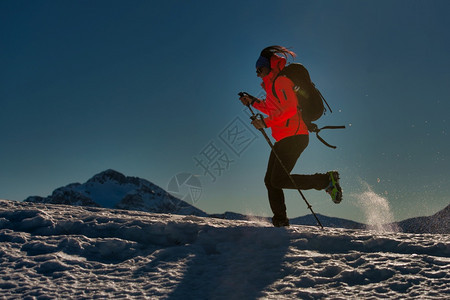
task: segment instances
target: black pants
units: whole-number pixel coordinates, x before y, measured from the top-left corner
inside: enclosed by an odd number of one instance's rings
[[[275,219],[282,220],[286,218],[286,210],[284,194],[282,189],[295,189],[299,188],[302,190],[314,189],[318,190],[325,189],[329,183],[329,178],[328,174],[301,175],[295,174],[291,175],[295,182],[295,187],[290,179],[272,151],[270,155],[267,170],[264,181],[268,191],[268,196],[270,204]],[[296,135],[284,139],[275,143],[274,148],[289,173],[291,172],[301,154],[309,144],[309,135]]]

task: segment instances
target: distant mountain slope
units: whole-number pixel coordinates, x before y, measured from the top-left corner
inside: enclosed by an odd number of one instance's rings
[[[171,195],[163,189],[152,183],[142,178],[126,176],[116,171],[109,169],[94,176],[85,183],[75,183],[56,189],[50,196],[46,197],[33,196],[26,199],[25,202],[77,205],[75,206],[89,206],[143,211],[159,213],[171,213],[185,215],[189,215],[206,216],[207,214],[199,209]]]
[[[450,234],[450,204],[442,210],[431,216],[425,217],[421,217],[411,218],[397,223],[397,224],[403,232],[414,233],[431,233]]]
[[[349,220],[338,218],[325,216],[320,214],[316,214],[323,226],[328,227],[342,228],[353,229],[362,229],[367,226],[364,224]],[[312,214],[304,216],[291,219],[290,222],[291,224],[300,225],[317,225],[317,221]]]

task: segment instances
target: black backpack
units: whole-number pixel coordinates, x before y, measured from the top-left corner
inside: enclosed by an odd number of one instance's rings
[[[291,63],[284,68],[276,77],[272,88],[273,95],[276,97],[275,86],[275,81],[280,76],[287,76],[294,84],[294,90],[297,96],[298,102],[299,102],[298,109],[302,116],[302,118],[308,128],[308,131],[315,132],[319,140],[331,148],[337,148],[325,142],[318,134],[321,129],[338,129],[345,128],[345,126],[326,126],[320,129],[314,124],[311,122],[318,120],[327,111],[324,104],[325,103],[331,113],[333,112],[323,96],[311,80],[309,73],[303,65],[299,63]]]

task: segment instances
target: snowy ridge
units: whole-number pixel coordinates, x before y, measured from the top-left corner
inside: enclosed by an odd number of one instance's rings
[[[114,208],[161,213],[175,213],[183,215],[191,215],[206,216],[207,214],[199,209],[171,195],[163,189],[152,183],[142,178],[126,176],[116,171],[109,169],[94,176],[84,184],[74,183],[68,185],[57,189],[49,196],[44,198],[37,196],[28,197],[25,201],[28,202],[43,203],[62,204],[82,206],[89,206],[109,208]]]
[[[433,215],[428,217],[418,217],[405,220],[397,223],[398,227],[404,232],[417,233],[431,233],[450,234],[450,204],[447,207]]]
[[[0,295],[5,299],[36,297],[68,299],[116,298],[195,299],[337,299],[373,299],[381,297],[396,298],[442,299],[450,294],[450,236],[437,234],[377,233],[372,231],[294,226],[287,228],[275,228],[263,221],[232,221],[205,217],[174,215],[88,207],[19,202],[0,200]]]
[[[344,219],[325,216],[326,215],[316,214],[323,226],[328,227],[342,228],[353,229],[363,229],[368,227],[364,224]],[[271,222],[271,217],[253,216],[246,215],[232,212],[226,212],[222,214],[209,214],[210,217],[225,219],[230,220],[259,220],[267,222]],[[290,219],[290,225],[301,225],[316,226],[317,222],[314,216],[312,214],[304,216]]]

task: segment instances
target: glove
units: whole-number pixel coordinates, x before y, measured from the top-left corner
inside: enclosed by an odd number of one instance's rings
[[[259,130],[265,128],[267,128],[267,126],[264,120],[265,119],[256,118],[254,119],[253,119],[251,123],[255,128]]]
[[[255,102],[260,102],[260,99],[257,98],[245,92],[240,92],[239,94],[240,98],[239,98],[243,105],[247,106],[251,105]]]
[[[253,99],[246,95],[242,96],[239,99],[242,103],[244,106],[248,106],[252,104],[253,103]]]

